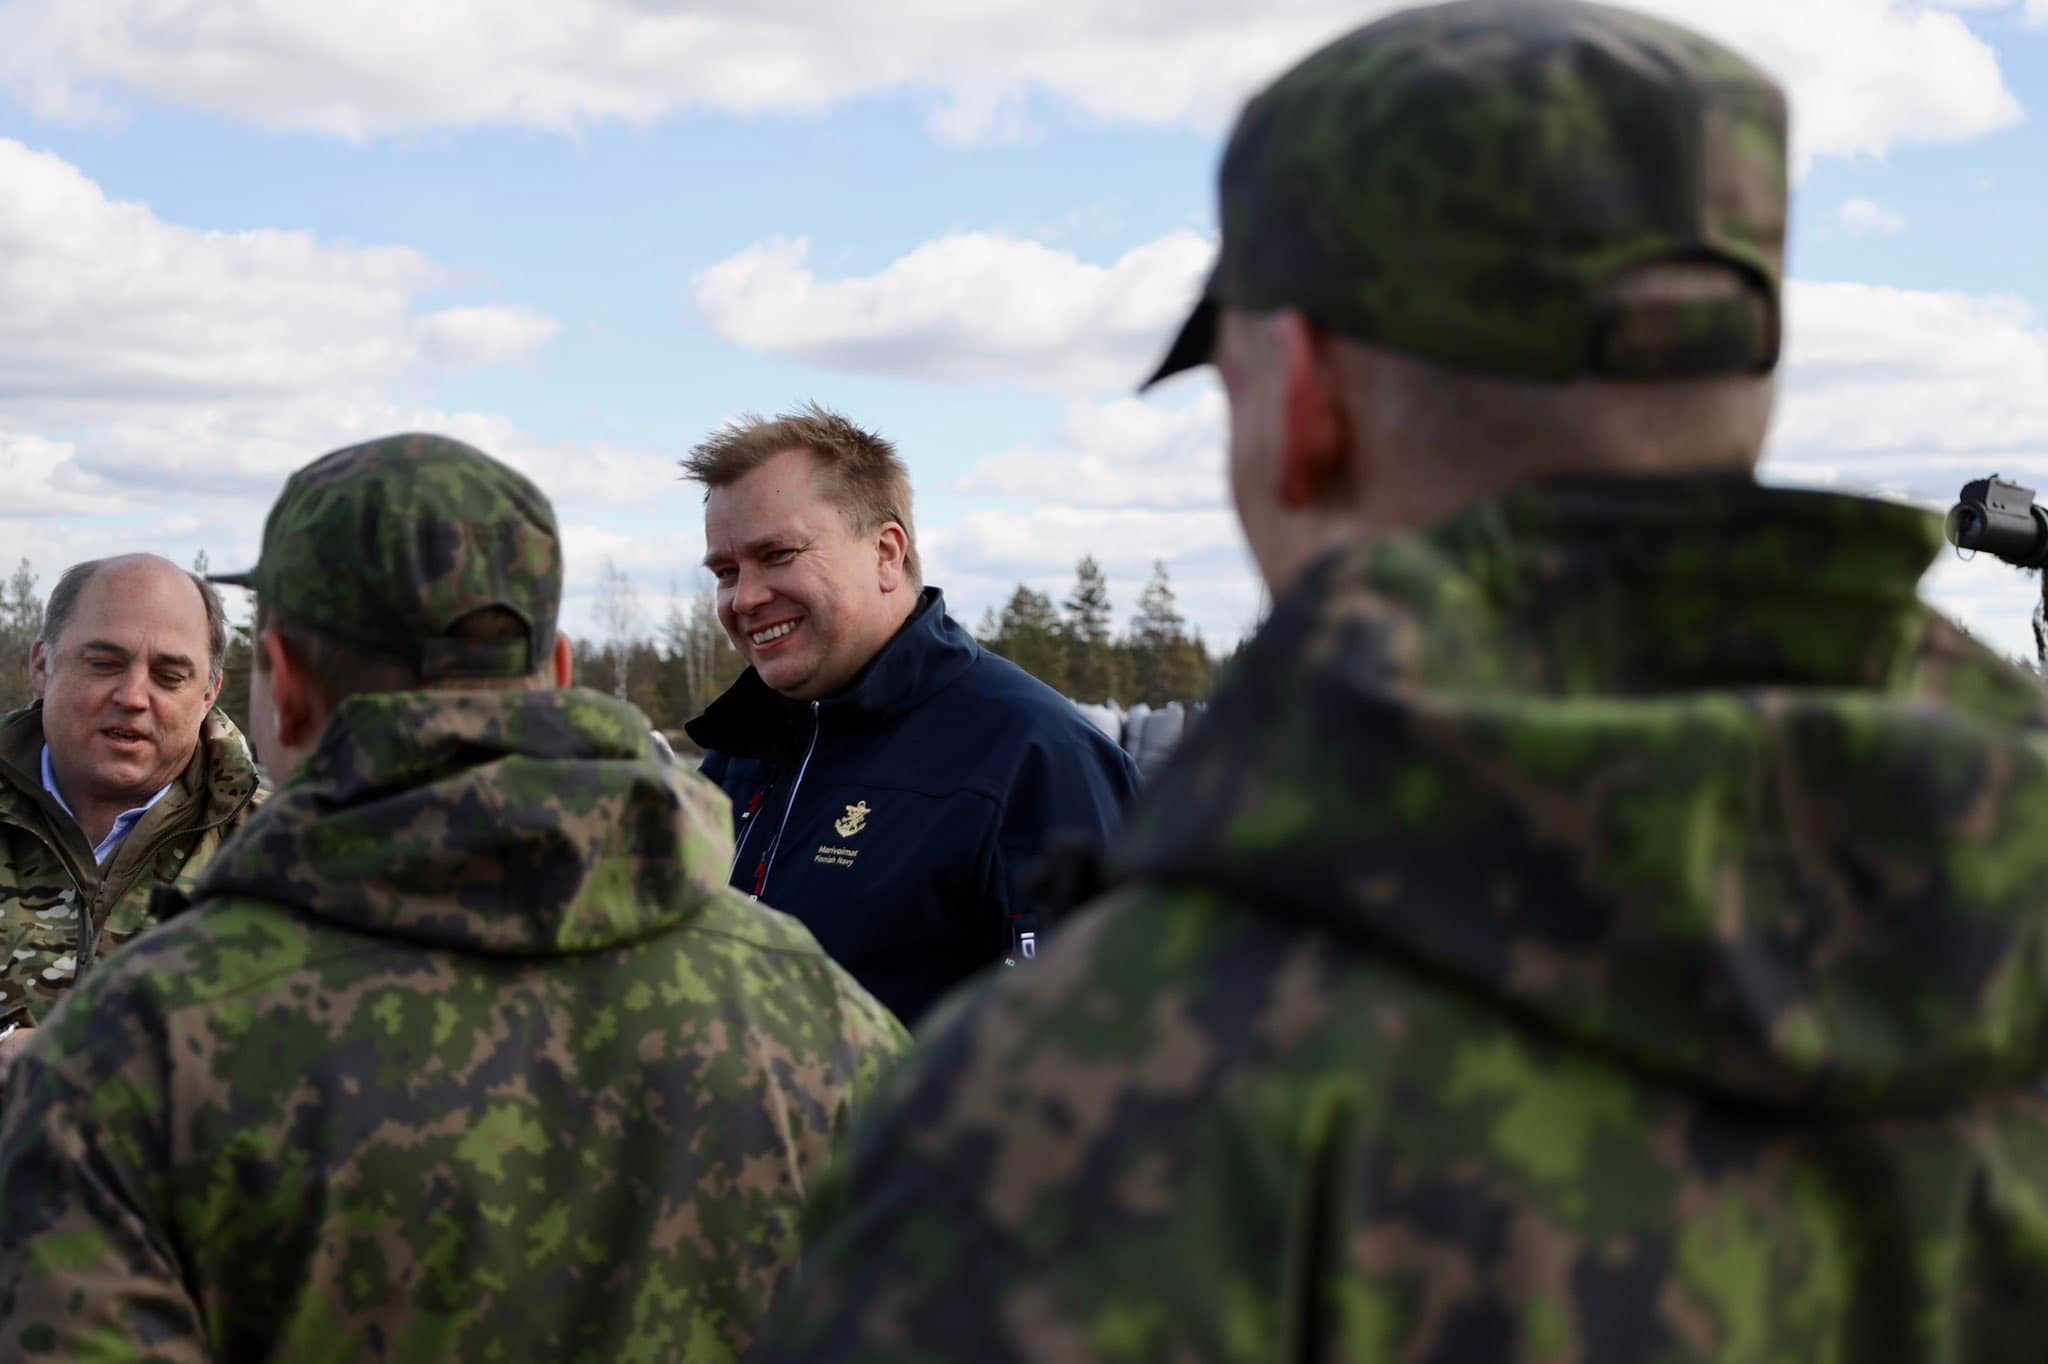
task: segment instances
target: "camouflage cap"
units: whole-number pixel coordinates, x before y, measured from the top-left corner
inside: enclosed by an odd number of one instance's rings
[[[561,592],[562,562],[555,518],[547,498],[528,479],[469,445],[432,435],[406,433],[335,451],[294,472],[267,518],[258,566],[246,572],[211,576],[216,583],[249,587],[290,618],[365,651],[413,664],[422,680],[452,677],[519,677],[537,671],[553,648]],[[488,607],[509,611],[528,627],[522,637],[471,641],[451,637],[457,622]]]
[[[1452,367],[1545,382],[1581,377],[1660,378],[1770,370],[1776,364],[1787,201],[1787,104],[1775,83],[1741,58],[1681,28],[1624,10],[1551,0],[1466,0],[1397,14],[1356,30],[1305,59],[1246,105],[1227,149],[1220,176],[1221,252],[1201,300],[1150,383],[1210,360],[1219,308],[1297,310],[1318,327]],[[1725,264],[1754,287],[1671,301],[1616,297],[1617,286],[1640,267],[1663,263]]]

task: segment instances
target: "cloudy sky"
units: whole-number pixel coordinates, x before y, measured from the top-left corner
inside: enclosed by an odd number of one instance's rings
[[[696,586],[701,508],[674,463],[699,436],[735,414],[821,400],[894,437],[912,465],[930,574],[969,624],[1021,579],[1059,596],[1082,552],[1103,560],[1122,611],[1159,557],[1212,645],[1234,642],[1259,604],[1220,481],[1220,395],[1206,374],[1131,396],[1191,297],[1214,243],[1212,176],[1228,121],[1246,93],[1320,40],[1390,7],[1375,0],[1111,4],[1081,0],[871,1],[437,0],[0,0],[0,561],[28,554],[48,583],[73,560],[135,546],[240,565],[254,554],[263,512],[287,472],[332,447],[401,429],[435,429],[470,439],[538,477],[566,524],[576,626],[605,556],[632,574],[648,609]],[[1948,501],[1962,481],[1996,470],[2048,481],[2048,0],[1721,0],[1713,7],[1647,0],[1734,43],[1791,88],[1798,166],[1785,391],[1765,470],[1772,479]],[[1943,560],[1925,592],[2008,652],[2027,650],[2031,585],[1999,565]]]

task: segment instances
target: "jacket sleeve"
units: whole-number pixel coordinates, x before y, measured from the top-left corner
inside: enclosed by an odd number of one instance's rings
[[[1034,956],[1053,926],[1054,915],[1071,906],[1042,904],[1036,886],[1048,846],[1063,839],[1106,850],[1137,791],[1137,770],[1128,755],[1093,732],[1076,725],[1074,734],[1058,733],[1030,746],[1012,778],[1003,810],[997,844],[993,892],[1008,930],[1002,950],[1011,964]]]
[[[854,1139],[815,1186],[803,1213],[804,1249],[797,1269],[784,1281],[747,1359],[752,1364],[890,1364],[914,1360],[970,1360],[980,1364],[1022,1364],[1031,1359],[1059,1358],[1082,1364],[1097,1356],[1083,1347],[1082,1323],[1069,1317],[1053,1285],[1026,1277],[1035,1271],[1002,1228],[974,1213],[980,1201],[957,1177],[950,1158],[909,1115],[911,1105],[933,1103],[927,1057],[913,1051],[890,1075],[871,1107],[856,1119]]]
[[[103,1075],[93,1074],[93,1053],[52,1056],[64,1033],[61,1009],[55,1026],[41,1030],[8,1081],[0,1130],[0,1274],[0,1355],[18,1349],[53,1359],[125,1359],[150,1364],[205,1364],[210,1359],[201,1314],[180,1276],[176,1252],[152,1214],[139,1159],[164,1150],[163,1108],[147,1060],[133,1054]]]

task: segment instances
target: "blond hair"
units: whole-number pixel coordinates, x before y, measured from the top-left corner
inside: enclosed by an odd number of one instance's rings
[[[790,449],[807,450],[822,473],[827,497],[838,507],[856,533],[866,535],[892,522],[902,527],[906,541],[904,572],[914,592],[923,586],[912,516],[912,491],[907,467],[890,441],[813,402],[771,419],[744,413],[699,442],[682,462],[685,476],[711,489],[725,487]]]

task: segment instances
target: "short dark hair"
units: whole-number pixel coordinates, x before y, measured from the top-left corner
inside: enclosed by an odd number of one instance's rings
[[[524,678],[422,678],[416,666],[408,661],[370,653],[270,607],[258,597],[255,630],[258,641],[265,630],[275,630],[283,644],[306,669],[315,689],[330,712],[351,696],[420,690],[516,690],[527,688],[550,666],[550,659],[537,660],[535,672]],[[468,642],[527,638],[531,631],[522,617],[507,608],[487,607],[458,620],[450,636]],[[268,674],[269,660],[259,641],[253,652],[252,665]]]
[[[102,568],[114,560],[105,558],[76,564],[62,574],[50,593],[37,640],[48,648],[54,646],[69,626],[83,591]],[[186,576],[200,592],[206,619],[210,686],[218,682],[223,675],[228,635],[226,612],[218,590],[197,574],[186,570]]]
[[[894,521],[902,527],[907,541],[903,568],[913,590],[922,588],[922,572],[912,519],[913,497],[908,469],[890,441],[813,402],[769,420],[745,412],[697,444],[682,462],[685,476],[711,489],[727,486],[789,449],[807,449],[825,476],[826,493],[861,535]]]

